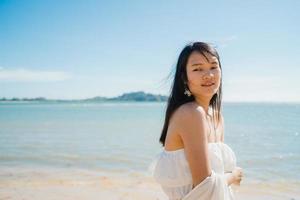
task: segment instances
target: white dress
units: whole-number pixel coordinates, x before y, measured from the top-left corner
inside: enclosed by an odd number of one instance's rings
[[[231,172],[236,166],[236,156],[230,147],[226,144],[221,142],[215,143],[208,143],[209,155],[209,159],[212,170],[212,175],[207,177],[202,182],[192,189],[192,185],[193,185],[191,172],[185,155],[184,149],[181,149],[173,151],[167,151],[163,149],[161,153],[157,155],[156,159],[152,163],[149,168],[154,178],[161,186],[163,190],[170,200],[231,200],[235,199],[231,186],[227,186],[227,173]]]

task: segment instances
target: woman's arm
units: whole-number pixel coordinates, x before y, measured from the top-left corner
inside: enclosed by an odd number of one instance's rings
[[[207,135],[206,133],[207,127],[204,108],[190,104],[185,104],[179,108],[176,113],[177,117],[176,118],[176,123],[182,140],[184,145],[186,157],[191,171],[193,182],[193,188],[197,186],[200,183],[212,173],[210,164],[209,160]]]

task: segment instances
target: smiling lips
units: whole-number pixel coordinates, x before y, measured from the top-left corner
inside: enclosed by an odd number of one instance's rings
[[[205,83],[207,84],[203,84],[202,86],[207,87],[214,85],[214,83]]]

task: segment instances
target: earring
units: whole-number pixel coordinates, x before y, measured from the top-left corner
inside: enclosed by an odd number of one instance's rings
[[[184,94],[188,96],[189,97],[192,95],[190,91],[186,88],[184,92]]]

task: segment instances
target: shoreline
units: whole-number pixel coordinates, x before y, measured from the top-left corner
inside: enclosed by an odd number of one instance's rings
[[[65,169],[17,169],[11,168],[0,171],[0,199],[3,200],[49,200],[53,199],[57,200],[90,199],[98,199],[115,200],[119,199],[130,200],[136,200],[140,199],[147,200],[168,200],[160,187],[151,176],[138,172],[129,172],[131,173],[102,171]],[[289,200],[295,200],[300,198],[300,192],[296,190],[300,184],[296,182],[294,186],[288,186],[284,187],[280,184],[256,184],[245,181],[241,186],[232,186],[237,200],[241,199],[246,200],[258,200],[265,199],[280,200],[284,199]]]

